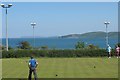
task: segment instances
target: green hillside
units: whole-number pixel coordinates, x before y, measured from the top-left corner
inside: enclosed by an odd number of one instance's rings
[[[58,37],[60,38],[105,38],[106,36],[106,32],[87,32],[89,33],[79,34],[71,34]],[[109,32],[108,34],[109,38],[117,38],[118,36],[118,32]]]

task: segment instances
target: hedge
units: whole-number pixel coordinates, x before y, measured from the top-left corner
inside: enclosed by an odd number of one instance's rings
[[[107,53],[105,49],[82,49],[78,50],[16,50],[2,51],[2,58],[15,58],[28,57],[32,56],[39,57],[103,57],[107,56]],[[115,50],[112,50],[112,56],[115,56]]]

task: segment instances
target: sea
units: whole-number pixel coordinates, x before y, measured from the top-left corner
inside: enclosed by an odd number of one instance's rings
[[[40,48],[42,46],[48,46],[49,49],[75,49],[75,45],[76,45],[78,41],[86,43],[85,44],[85,46],[89,46],[87,45],[92,44],[96,46],[99,46],[99,48],[106,48],[106,42],[105,38],[90,38],[92,39],[88,38],[35,38],[35,46],[36,48]],[[34,43],[33,38],[10,38],[8,39],[9,45],[9,46],[13,48],[17,48],[17,46],[18,46],[20,42],[24,41],[28,41],[33,48]],[[116,38],[112,38],[110,39],[109,40],[109,45],[113,48],[115,48],[115,46],[118,42],[118,39]],[[6,40],[4,37],[2,40],[2,45],[6,46],[4,45],[6,45]]]

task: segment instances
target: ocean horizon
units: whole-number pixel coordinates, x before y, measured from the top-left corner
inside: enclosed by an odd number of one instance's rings
[[[87,38],[35,38],[35,47],[38,48],[42,46],[48,46],[49,49],[75,49],[75,43],[76,45],[78,41],[84,42],[86,47],[87,46],[89,46],[87,45],[92,44],[99,47],[100,48],[106,48],[106,43],[105,38],[91,38],[93,39]],[[23,41],[28,41],[33,48],[33,38],[10,38],[8,39],[9,43],[8,43],[10,47],[15,48],[17,48],[18,44]],[[109,45],[113,48],[115,48],[115,46],[118,42],[118,39],[114,38],[110,38],[109,41]],[[5,45],[6,43],[6,39],[4,38],[2,38],[2,45],[6,46]]]

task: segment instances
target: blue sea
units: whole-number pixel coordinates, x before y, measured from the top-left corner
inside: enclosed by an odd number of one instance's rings
[[[106,43],[105,39],[101,38],[103,39],[99,38],[101,39],[97,38],[90,39],[88,38],[81,38],[83,39],[77,38],[35,38],[35,47],[38,47],[36,48],[43,46],[48,46],[48,48],[53,49],[75,49],[75,44],[79,41],[85,42],[85,46],[90,45],[88,44],[93,44],[100,47],[101,48],[106,48]],[[21,41],[28,41],[32,47],[33,45],[33,38],[9,38],[9,46],[14,47],[12,48],[16,48]],[[112,38],[113,39],[109,39],[109,45],[113,48],[116,46],[114,45],[118,43],[118,39]],[[6,44],[5,41],[6,41],[4,37],[2,40],[2,44],[5,45]]]

